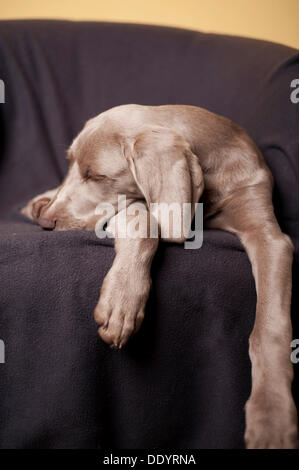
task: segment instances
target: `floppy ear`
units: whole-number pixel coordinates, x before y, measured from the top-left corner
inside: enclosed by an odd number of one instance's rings
[[[203,175],[198,159],[192,152],[189,145],[181,135],[170,129],[158,126],[151,126],[139,133],[135,140],[125,143],[125,155],[136,183],[143,195],[151,212],[156,218],[160,227],[161,237],[170,241],[184,241],[188,235],[189,228],[194,215],[195,205],[198,201],[203,191]],[[171,222],[164,211],[158,213],[158,204],[161,208],[165,203],[179,208],[180,219],[175,219],[173,213]],[[183,208],[185,203],[189,203],[189,209]],[[170,227],[170,235],[167,237],[167,227]],[[172,230],[176,222],[175,237]],[[179,231],[177,221],[180,220]],[[150,208],[154,205],[154,209]]]

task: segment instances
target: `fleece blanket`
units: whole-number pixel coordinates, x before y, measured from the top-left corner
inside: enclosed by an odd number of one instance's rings
[[[42,230],[20,214],[19,210],[29,198],[60,183],[68,168],[64,151],[87,119],[114,105],[133,102],[143,104],[183,103],[202,106],[232,119],[245,127],[260,147],[275,178],[274,200],[276,213],[283,230],[291,236],[296,248],[294,265],[292,310],[294,322],[294,338],[299,337],[298,324],[299,188],[299,105],[290,100],[292,79],[299,78],[299,53],[294,49],[266,42],[159,27],[56,21],[2,21],[0,25],[0,78],[5,85],[5,102],[0,105],[0,338],[5,346],[5,363],[0,365],[0,448],[243,448],[244,406],[250,392],[250,364],[248,354],[248,338],[254,322],[256,296],[249,261],[237,238],[223,231],[205,230],[202,249],[187,250],[173,244],[161,244],[152,267],[153,284],[144,323],[139,333],[120,351],[111,350],[98,337],[93,315],[102,282],[113,261],[113,240],[99,240],[93,232],[70,231],[53,233]],[[294,395],[299,405],[298,370],[295,365]]]

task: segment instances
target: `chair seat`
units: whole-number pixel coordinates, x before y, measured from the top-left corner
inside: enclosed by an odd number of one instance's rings
[[[244,423],[243,408],[250,388],[250,369],[247,351],[248,336],[254,319],[255,295],[249,262],[236,237],[223,231],[205,231],[203,246],[197,250],[186,250],[175,244],[161,244],[153,265],[153,285],[143,327],[122,351],[113,351],[99,339],[93,317],[93,309],[97,301],[102,281],[112,262],[114,255],[113,240],[98,240],[93,232],[74,231],[52,232],[43,230],[17,213],[12,213],[8,220],[0,224],[1,334],[5,342],[7,363],[1,372],[1,447],[83,447],[112,446],[133,448],[152,447],[241,447]]]

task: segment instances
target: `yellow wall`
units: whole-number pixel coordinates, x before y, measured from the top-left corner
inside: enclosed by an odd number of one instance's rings
[[[299,48],[299,0],[0,0],[0,19],[17,18],[61,18],[81,20],[94,20],[148,23],[182,27],[201,30],[254,37],[279,42]]]

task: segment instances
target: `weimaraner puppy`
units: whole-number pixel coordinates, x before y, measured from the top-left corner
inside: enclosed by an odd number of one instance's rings
[[[162,219],[157,220],[150,207],[152,203],[195,203],[201,199],[204,203],[205,226],[230,231],[238,236],[249,257],[257,291],[256,319],[249,341],[249,352],[252,365],[252,390],[246,406],[246,424],[245,441],[248,448],[294,448],[298,446],[297,414],[291,391],[293,372],[290,356],[290,343],[292,339],[292,329],[290,317],[291,277],[293,246],[289,237],[282,233],[274,214],[272,202],[272,177],[259,150],[244,130],[229,120],[198,107],[180,105],[144,106],[130,104],[113,108],[88,121],[67,152],[70,163],[68,174],[60,187],[36,197],[22,211],[44,228],[56,230],[79,229],[94,230],[100,216],[95,211],[99,203],[111,203],[116,209],[119,193],[126,196],[126,205],[113,219],[121,218],[126,213],[125,223],[129,224],[133,216],[129,212],[130,205],[138,201],[145,201],[143,237],[120,237],[114,225],[108,221],[115,238],[115,260],[102,285],[100,298],[94,312],[101,338],[113,347],[122,347],[131,335],[139,329],[144,316],[144,310],[151,286],[150,267],[159,242],[157,238],[148,236],[148,221],[156,220],[161,238],[182,242],[186,237],[163,236],[163,225],[169,222]]]

